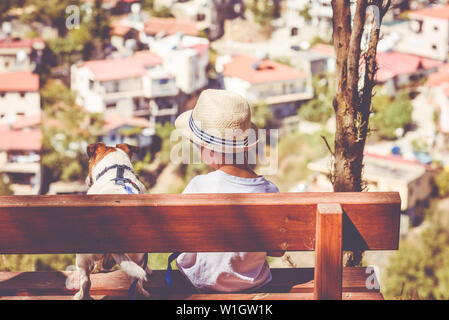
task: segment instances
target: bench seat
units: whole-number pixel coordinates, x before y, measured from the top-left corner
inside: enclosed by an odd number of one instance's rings
[[[219,299],[266,299],[270,300],[283,299],[312,299],[314,286],[314,268],[282,268],[272,270],[273,280],[258,293],[230,294],[199,294],[177,270],[173,271],[172,278],[173,282],[171,292],[168,296],[163,294],[164,288],[165,270],[154,270],[146,287],[153,294],[154,298],[171,299],[189,299],[193,300],[204,299],[210,300]],[[78,291],[78,273],[73,271],[53,272],[44,272],[0,272],[0,299],[46,299],[69,299]],[[91,293],[94,298],[105,299],[109,297],[114,297],[114,299],[126,298],[127,291],[131,283],[130,278],[122,270],[91,275]],[[382,295],[378,289],[367,289],[365,283],[368,276],[366,268],[348,267],[343,269],[343,299],[382,299]]]

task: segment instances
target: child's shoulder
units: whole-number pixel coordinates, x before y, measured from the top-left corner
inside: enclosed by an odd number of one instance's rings
[[[265,179],[266,187],[266,192],[269,193],[275,193],[279,192],[279,190],[277,186],[273,182],[269,180],[265,177],[263,176],[264,181]]]
[[[184,190],[183,193],[197,193],[204,192],[205,187],[213,185],[214,179],[215,179],[213,175],[210,174],[214,172],[212,172],[207,174],[198,175],[191,179],[190,181]]]

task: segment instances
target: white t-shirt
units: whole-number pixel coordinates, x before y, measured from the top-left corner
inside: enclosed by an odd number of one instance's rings
[[[266,252],[242,252],[208,253],[181,253],[177,259],[177,265],[179,269],[190,281],[196,287],[206,291],[235,292],[257,288],[266,284],[271,280],[271,273],[266,258]],[[220,170],[217,170],[206,175],[201,175],[194,177],[185,189],[183,193],[273,193],[278,192],[278,188],[272,183],[262,176],[255,178],[243,178],[230,175]]]

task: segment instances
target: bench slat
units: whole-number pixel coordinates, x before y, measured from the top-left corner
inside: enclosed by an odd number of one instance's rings
[[[41,272],[0,272],[0,296],[48,296],[71,295],[76,293],[79,287],[78,273],[69,271],[57,272]],[[313,274],[314,276],[314,268],[284,268],[282,269],[272,269],[273,281],[263,288],[262,292],[293,293],[312,293],[314,288]],[[126,294],[131,281],[124,272],[118,270],[113,272],[92,274],[91,278],[92,284],[90,293],[94,295],[122,296]],[[379,292],[379,290],[369,290],[365,284],[367,277],[366,268],[349,267],[343,269],[343,292]],[[174,270],[172,276],[172,292],[190,295],[197,292],[178,270]],[[147,287],[151,293],[157,296],[165,287],[165,270],[154,270],[149,279]]]
[[[199,294],[185,295],[179,294],[170,296],[170,300],[179,300],[183,299],[188,300],[313,300],[313,293],[264,293],[262,294]],[[343,300],[382,300],[384,299],[382,294],[377,292],[348,292],[343,294]],[[4,297],[0,296],[0,300],[71,300],[72,296],[8,296]],[[92,298],[96,300],[128,300],[127,296],[116,296],[112,297],[104,295],[93,295]]]
[[[398,249],[399,235],[400,198],[397,192],[369,193],[291,193],[269,194],[188,194],[99,195],[21,196],[0,196],[0,253],[92,253],[115,252],[202,252],[253,251],[286,250],[294,251],[315,250],[315,216],[317,203],[340,203],[345,213],[343,224],[343,249],[387,250]]]

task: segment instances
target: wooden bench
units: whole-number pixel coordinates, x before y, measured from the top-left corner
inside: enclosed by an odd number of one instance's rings
[[[273,281],[256,293],[214,294],[198,293],[177,271],[173,271],[173,284],[169,293],[164,288],[165,270],[156,270],[149,278],[148,289],[156,299],[383,299],[378,287],[371,288],[365,284],[368,277],[374,277],[364,268],[342,268],[342,250],[397,250],[399,240],[400,198],[397,192],[375,193],[291,193],[269,194],[184,194],[105,195],[15,196],[0,196],[0,254],[102,253],[109,252],[209,252],[244,251],[315,251],[316,259],[315,268],[272,269]],[[55,272],[0,272],[0,299],[71,299],[78,287],[77,272],[73,271]],[[112,272],[92,274],[91,294],[95,298],[125,298],[131,281],[121,270]]]

